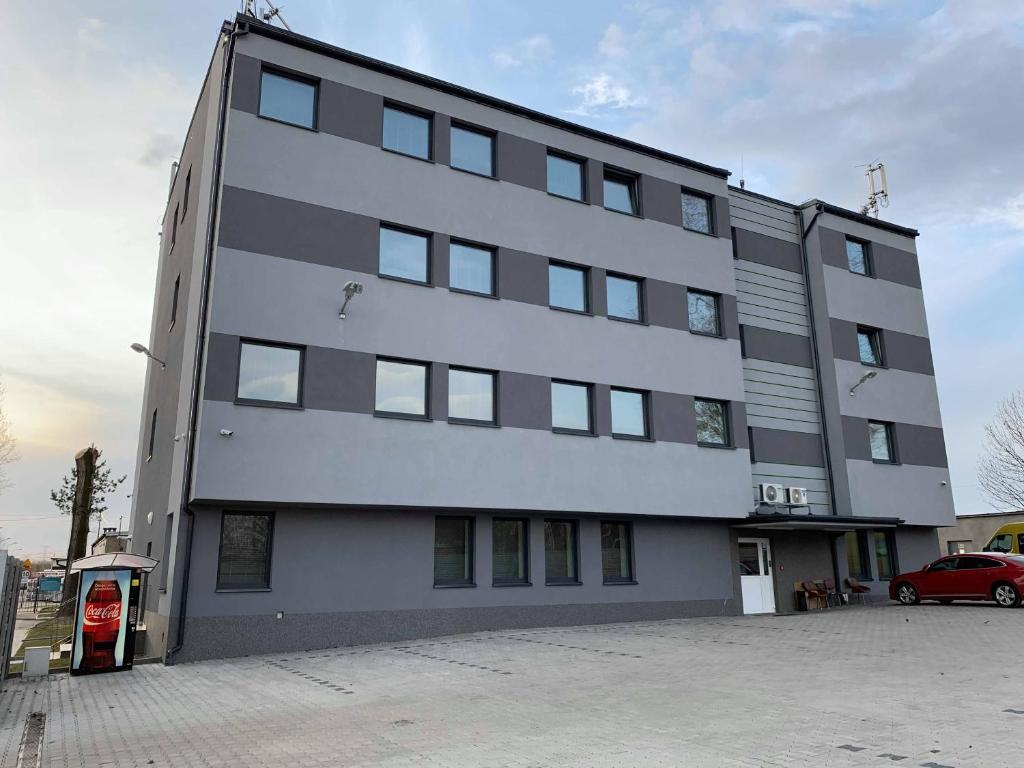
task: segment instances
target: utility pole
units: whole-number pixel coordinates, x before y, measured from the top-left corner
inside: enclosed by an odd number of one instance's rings
[[[99,452],[93,445],[78,452],[75,457],[76,467],[76,484],[72,515],[72,521],[67,559],[67,568],[69,572],[73,561],[85,556],[88,542],[90,515],[94,476]],[[77,595],[78,580],[81,574],[67,572],[64,579],[62,598],[62,604]]]

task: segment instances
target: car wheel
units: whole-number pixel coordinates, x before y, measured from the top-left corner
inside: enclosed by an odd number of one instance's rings
[[[1017,588],[1010,584],[1006,583],[999,583],[993,589],[993,597],[998,605],[1005,608],[1014,608],[1020,605],[1021,601],[1021,596]]]
[[[898,585],[896,592],[899,602],[904,605],[915,605],[920,602],[920,598],[918,592],[914,586],[908,583],[902,583]]]

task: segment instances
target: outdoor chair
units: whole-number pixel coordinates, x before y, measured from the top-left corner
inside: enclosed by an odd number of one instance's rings
[[[828,603],[830,607],[839,606],[843,605],[841,596],[836,589],[834,580],[826,579],[823,583],[827,596]]]
[[[871,588],[861,584],[855,577],[847,577],[846,582],[850,589],[852,594],[859,597],[861,604],[866,604],[865,595],[871,593]]]
[[[805,581],[801,583],[809,599],[814,598],[817,602],[817,606],[819,610],[828,605],[827,598],[827,592],[812,581]]]

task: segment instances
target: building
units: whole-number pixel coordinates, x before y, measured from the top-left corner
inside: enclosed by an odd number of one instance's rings
[[[125,552],[129,550],[130,537],[127,531],[119,531],[113,527],[104,527],[98,537],[92,544],[90,550],[91,555],[103,554],[121,552]]]
[[[483,629],[793,610],[795,581],[857,577],[884,597],[886,577],[937,556],[937,527],[953,523],[953,508],[913,231],[814,200],[797,206],[729,186],[727,171],[576,125],[239,16],[222,29],[171,186],[163,226],[150,348],[167,365],[148,368],[132,520],[132,550],[159,559],[146,600],[147,652],[180,660],[423,637]]]
[[[944,528],[939,531],[939,543],[942,554],[956,554],[981,551],[990,541],[998,528],[1007,524],[1024,524],[1024,510],[1019,511],[985,513],[956,516],[955,527]]]

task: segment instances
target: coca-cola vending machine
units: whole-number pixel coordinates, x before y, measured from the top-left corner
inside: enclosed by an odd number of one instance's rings
[[[139,571],[130,569],[81,571],[71,663],[71,674],[87,674],[131,669],[133,661],[141,575]]]

